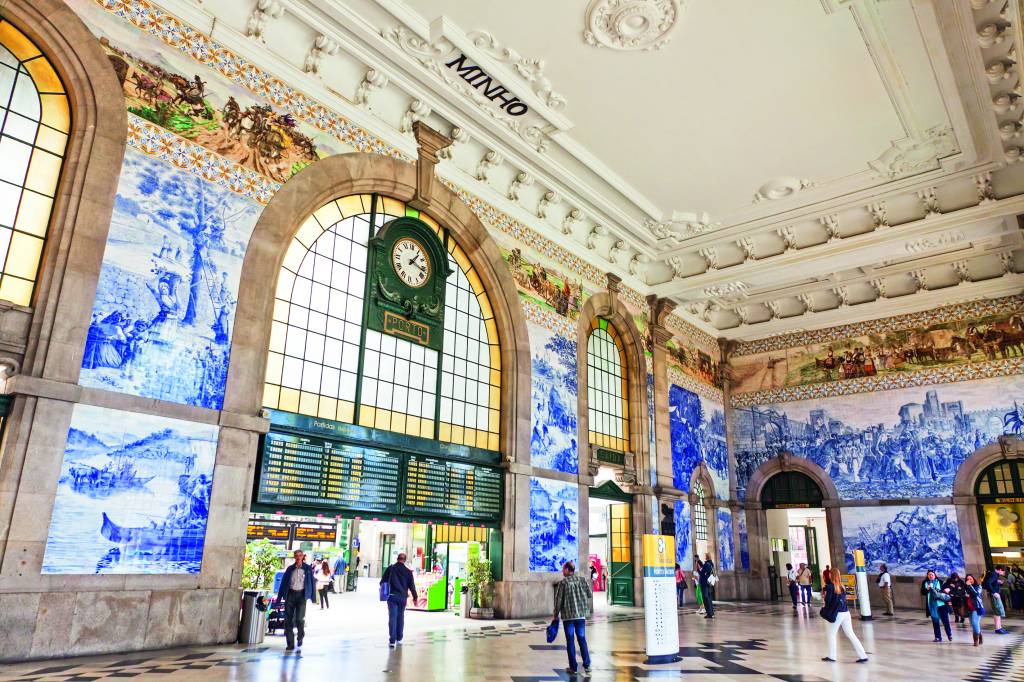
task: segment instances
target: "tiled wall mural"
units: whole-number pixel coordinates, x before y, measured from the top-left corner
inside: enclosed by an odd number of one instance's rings
[[[42,568],[44,574],[134,573],[141,574],[199,573],[201,565],[219,427],[80,404],[75,406],[67,440]]]
[[[528,325],[531,342],[532,374],[531,399],[531,463],[535,466],[568,473],[578,473],[577,410],[577,345],[575,341],[532,323]]]
[[[869,572],[878,573],[880,563],[886,563],[891,574],[921,577],[930,569],[944,577],[955,571],[964,576],[964,560],[955,507],[951,505],[846,507],[841,510],[847,570],[854,570],[853,553],[854,549],[864,549]]]
[[[750,566],[749,553],[749,545],[746,518],[745,512],[741,509],[736,517],[737,528],[739,539],[739,549],[740,569],[745,570],[749,570]]]
[[[533,261],[518,246],[501,250],[522,298],[534,304],[573,320],[577,319],[586,296],[581,279],[573,280],[561,272]]]
[[[994,441],[1003,433],[1021,433],[1024,428],[1024,375],[1006,377],[751,407],[736,407],[731,414],[739,496],[744,499],[747,481],[760,464],[784,450],[809,459],[823,468],[833,480],[842,499],[895,499],[952,495],[952,482],[961,463],[975,450]]]
[[[259,204],[130,148],[126,153],[85,350],[80,381],[83,385],[214,409],[222,407],[234,310],[245,248],[260,211]]]
[[[530,478],[530,551],[529,570],[535,572],[558,572],[567,560],[577,561],[579,550],[578,544],[579,526],[579,487],[575,484],[535,477]]]
[[[682,569],[688,571],[693,569],[693,549],[691,541],[691,525],[692,513],[688,499],[677,499],[674,504],[674,513],[676,548],[676,561]]]
[[[720,571],[731,571],[735,570],[735,558],[734,545],[732,531],[732,516],[730,510],[726,508],[718,508],[716,513],[717,519],[717,539],[719,554],[719,560],[717,568]]]
[[[740,345],[739,354],[731,359],[735,379],[734,393],[743,393],[819,383],[907,373],[939,367],[994,360],[1024,355],[1024,298],[1013,297],[994,301],[953,306],[923,313],[816,331],[814,344],[775,348],[770,340]]]
[[[676,385],[669,385],[669,416],[672,452],[673,484],[679,490],[689,492],[692,473],[702,460],[706,462],[714,480],[714,494],[720,499],[729,499],[728,455],[726,441],[724,407]]]

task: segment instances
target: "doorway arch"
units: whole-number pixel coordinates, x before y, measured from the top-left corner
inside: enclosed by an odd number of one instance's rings
[[[810,460],[785,452],[761,464],[752,475],[747,486],[745,510],[748,528],[751,582],[756,598],[768,599],[772,594],[772,580],[776,575],[769,568],[772,558],[767,512],[769,508],[823,508],[825,512],[825,525],[828,538],[828,551],[821,559],[821,563],[839,567],[845,566],[839,493],[834,483],[822,468]]]
[[[994,563],[991,554],[991,545],[986,527],[986,507],[996,507],[994,513],[998,514],[998,506],[1005,506],[1009,513],[1024,514],[1024,505],[1013,501],[1024,498],[1024,442],[1019,437],[1004,435],[997,442],[978,449],[961,464],[957,471],[953,486],[953,502],[955,506],[966,568],[970,572],[981,574]]]
[[[716,567],[719,565],[719,559],[717,510],[719,506],[715,493],[714,480],[706,463],[702,460],[698,464],[691,475],[689,489],[689,501],[691,517],[689,542],[692,556],[704,560],[705,554],[710,554]],[[705,528],[702,537],[701,524]]]

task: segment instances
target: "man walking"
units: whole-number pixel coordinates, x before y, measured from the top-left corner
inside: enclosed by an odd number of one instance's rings
[[[304,620],[307,600],[316,603],[313,573],[311,567],[303,561],[304,553],[301,549],[293,552],[294,562],[285,570],[281,580],[277,598],[285,602],[285,613],[284,626],[286,638],[286,651],[293,651],[302,647],[304,636]],[[293,629],[297,629],[297,646]]]
[[[591,614],[592,592],[590,585],[582,576],[576,575],[574,563],[567,561],[562,568],[563,580],[556,585],[554,595],[554,619],[562,618],[564,626],[569,666],[567,670],[570,675],[576,675],[578,671],[574,637],[578,641],[585,674],[589,676],[591,669],[591,659],[585,635],[585,619]]]
[[[799,588],[797,582],[797,572],[791,563],[786,563],[787,575],[787,584],[794,610],[797,610],[799,592]]]
[[[880,589],[885,607],[884,615],[894,616],[894,605],[892,591],[892,580],[887,568],[887,565],[883,563],[880,567],[881,572],[878,578],[877,583]]]
[[[404,552],[398,554],[396,562],[385,570],[380,581],[381,585],[388,584],[387,604],[389,617],[389,647],[394,648],[401,644],[404,634],[404,618],[407,602],[407,595],[411,595],[415,601],[418,597],[414,582],[414,577],[412,572],[405,564],[407,556]]]

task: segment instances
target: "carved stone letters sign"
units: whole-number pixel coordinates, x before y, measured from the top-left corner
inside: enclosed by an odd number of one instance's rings
[[[509,115],[519,117],[529,112],[529,107],[517,97],[511,94],[507,88],[496,81],[479,66],[469,61],[465,54],[460,53],[457,57],[446,63],[446,67],[453,70],[471,86],[481,92],[485,97],[493,102],[499,102],[499,108]]]

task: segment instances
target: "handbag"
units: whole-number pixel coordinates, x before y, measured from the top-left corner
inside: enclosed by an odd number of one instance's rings
[[[709,585],[714,586],[717,584],[718,580],[718,576],[714,574],[712,574],[708,577],[707,581]]]
[[[558,635],[559,625],[559,619],[555,617],[551,622],[546,629],[546,640],[548,644],[552,643],[556,639]]]

